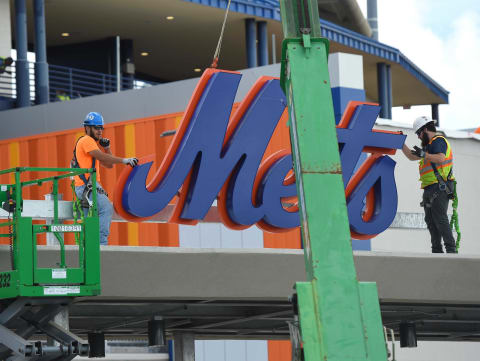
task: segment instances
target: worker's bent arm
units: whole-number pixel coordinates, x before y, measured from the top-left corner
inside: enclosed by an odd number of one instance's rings
[[[108,148],[104,148],[105,153],[109,155],[113,155],[111,151],[110,147],[106,147]],[[113,168],[113,164],[108,164],[108,165],[104,163],[102,163],[103,166],[107,168]]]
[[[100,163],[104,166],[108,168],[110,168],[115,164],[123,163],[123,158],[117,157],[113,155],[103,152],[98,149],[96,149],[89,152],[89,154],[93,157],[99,160]]]
[[[402,148],[402,151],[407,158],[412,161],[420,160],[421,158],[411,153],[411,150],[405,143]]]
[[[433,163],[442,163],[444,160],[445,162],[445,157],[446,157],[444,153],[440,153],[434,154],[426,153],[425,158],[426,161],[429,161]]]

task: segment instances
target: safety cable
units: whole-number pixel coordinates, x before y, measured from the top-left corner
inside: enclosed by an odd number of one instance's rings
[[[454,196],[452,204],[453,213],[450,222],[450,229],[451,227],[452,231],[454,227],[457,234],[456,247],[457,254],[460,246],[461,236],[461,234],[458,219],[458,211],[457,213],[458,205],[458,198],[456,190],[457,181],[453,181],[454,186],[454,190],[453,192]]]
[[[15,270],[15,261],[13,243],[14,240],[13,235],[13,227],[15,227],[11,224],[10,224],[8,230],[9,234],[9,240],[10,256],[11,270]],[[11,213],[9,209],[8,216],[8,220],[6,220],[10,223],[13,223],[11,219]]]
[[[75,182],[76,181],[72,180],[71,185],[73,196],[73,202],[72,207],[73,205],[73,210],[74,224],[78,224],[78,218],[80,215],[80,219],[82,223],[84,223],[84,219],[83,210],[81,206],[80,200],[78,198],[75,191]],[[75,231],[74,235],[76,244],[80,246],[80,233]]]
[[[10,189],[8,194],[6,203],[8,208],[5,210],[8,210],[8,217],[7,222],[10,223],[8,227],[9,237],[10,260],[11,266],[11,270],[15,270],[14,244],[14,239],[16,239],[16,235],[14,233],[15,229],[16,231],[16,226],[14,226],[15,222],[15,217],[16,213],[14,211],[12,214],[12,189]]]
[[[221,31],[217,45],[213,58],[212,64],[211,64],[210,68],[217,68],[220,54],[221,47],[223,39],[224,31],[231,1],[232,0],[229,0],[227,6],[225,13]]]

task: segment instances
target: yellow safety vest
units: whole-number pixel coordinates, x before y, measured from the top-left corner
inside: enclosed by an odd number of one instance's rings
[[[447,149],[445,159],[442,163],[435,163],[437,169],[442,178],[446,181],[451,169],[453,165],[453,155],[451,147],[449,143],[445,137],[438,135],[433,137],[429,143],[430,145],[436,138],[443,138],[447,145]],[[437,179],[434,172],[430,161],[426,161],[423,157],[419,163],[419,169],[421,185],[422,189],[428,186],[439,182]],[[451,175],[450,179],[452,180],[455,178]]]
[[[67,95],[57,95],[57,98],[61,101],[66,101],[70,100],[70,97]]]
[[[4,57],[0,57],[0,71],[2,71],[2,73],[6,70],[6,66],[5,62],[6,58]]]

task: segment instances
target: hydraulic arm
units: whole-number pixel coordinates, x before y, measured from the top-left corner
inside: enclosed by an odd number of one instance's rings
[[[300,327],[305,361],[386,360],[387,354],[383,332],[376,283],[358,283],[354,264],[337,137],[327,62],[329,41],[321,36],[317,0],[281,0],[282,21],[285,38],[282,48],[281,84],[287,97],[290,119],[290,130],[301,222],[307,276],[308,282],[297,282],[296,287]]]

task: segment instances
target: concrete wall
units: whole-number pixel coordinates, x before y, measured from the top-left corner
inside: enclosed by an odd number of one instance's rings
[[[236,231],[229,229],[221,224],[213,223],[199,223],[197,226],[179,225],[179,244],[181,248],[263,248],[263,232],[254,226],[242,231]],[[260,361],[268,361],[268,342],[263,340],[262,341],[242,340],[195,340],[195,361],[247,361],[251,360]],[[208,279],[211,275],[205,275]]]
[[[474,361],[479,359],[480,345],[474,342],[440,342],[430,341],[428,342],[418,342],[417,348],[400,348],[399,342],[396,343],[396,360],[399,361]]]
[[[179,241],[180,247],[187,248],[264,248],[263,232],[255,226],[253,226],[245,230],[240,231],[232,230],[219,223],[200,223],[195,226],[183,225],[179,225]]]
[[[195,340],[195,361],[268,361],[268,354],[267,341],[258,340],[243,341],[245,340],[209,340],[207,341]]]
[[[2,130],[0,134],[0,139],[6,139],[26,136],[81,127],[86,114],[91,111],[96,111],[102,113],[106,123],[116,122],[184,111],[199,79],[198,78],[163,84],[137,90],[131,90],[70,100],[66,102],[57,102],[25,108],[0,111],[0,126]],[[243,75],[237,94],[236,101],[241,101],[253,84],[261,75],[274,76],[279,76],[279,64],[240,71]]]

